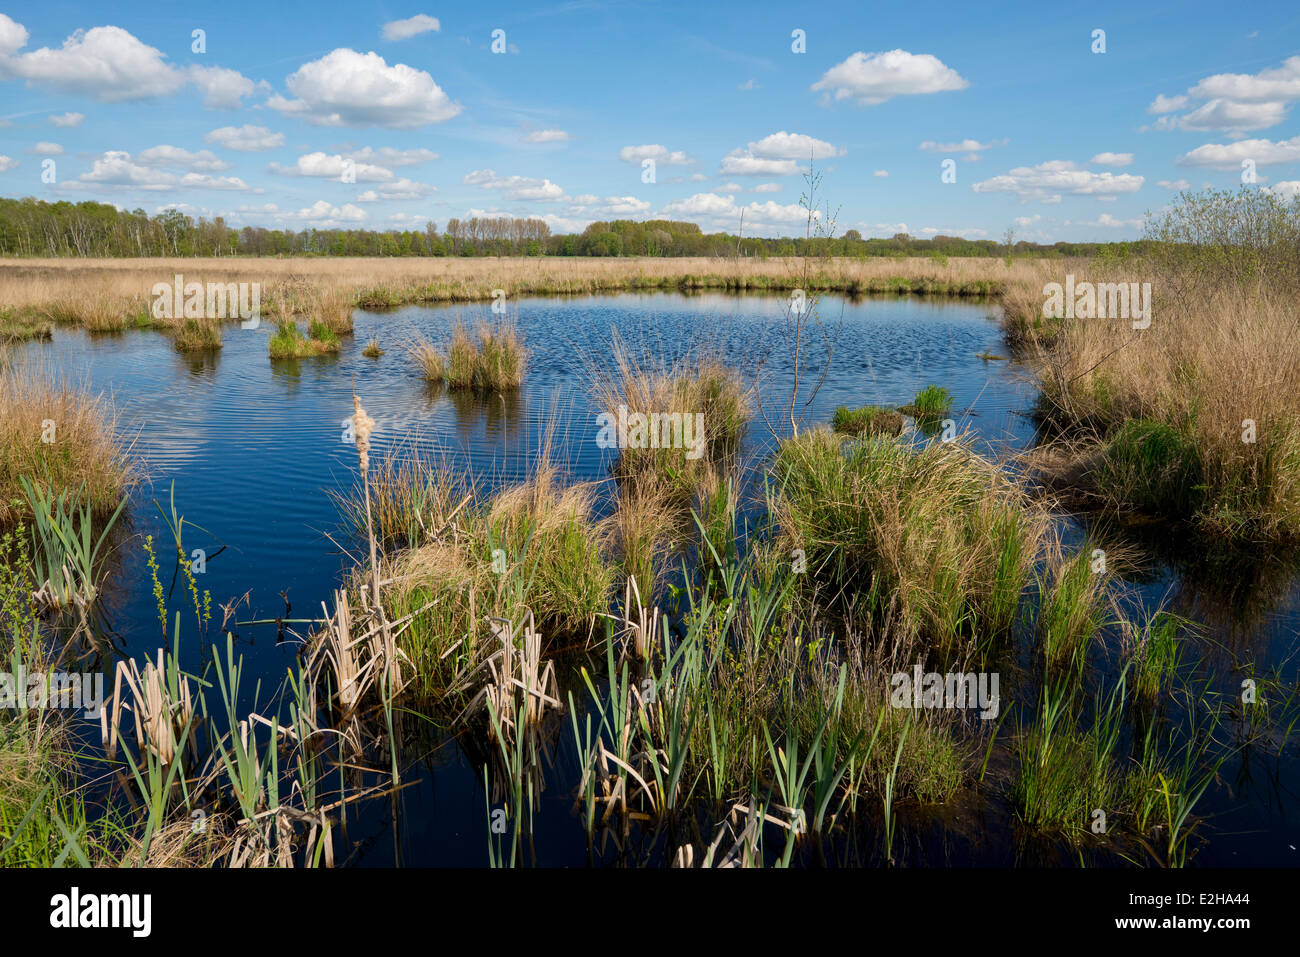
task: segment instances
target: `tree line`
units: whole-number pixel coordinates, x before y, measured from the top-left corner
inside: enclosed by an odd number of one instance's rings
[[[149,215],[142,209],[127,211],[105,203],[0,198],[0,257],[347,256],[552,256],[767,257],[812,255],[866,258],[918,256],[952,257],[1021,256],[1093,256],[1109,244],[1059,242],[1052,245],[979,239],[939,235],[923,239],[900,232],[889,238],[864,238],[854,228],[837,237],[787,238],[741,237],[723,232],[705,234],[696,223],[666,220],[593,222],[581,233],[553,234],[545,220],[487,217],[448,220],[441,232],[432,220],[421,230],[233,228],[221,217],[196,219],[173,208]]]

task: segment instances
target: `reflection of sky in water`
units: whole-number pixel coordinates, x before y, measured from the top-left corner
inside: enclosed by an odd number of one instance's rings
[[[135,497],[134,528],[160,542],[167,534],[152,500],[166,508],[173,481],[178,511],[205,531],[187,530],[186,546],[216,553],[200,583],[218,603],[251,592],[240,620],[282,615],[286,591],[295,617],[317,616],[350,560],[329,537],[340,525],[328,491],[351,488],[357,469],[354,447],[341,441],[354,387],[377,424],[372,460],[403,444],[444,457],[488,484],[517,480],[528,472],[549,428],[553,434],[553,457],[577,479],[603,479],[615,453],[596,446],[596,412],[589,398],[594,369],[610,362],[615,333],[631,350],[671,361],[700,340],[715,346],[723,361],[759,380],[770,419],[779,420],[793,374],[782,331],[784,301],[778,297],[655,294],[522,301],[516,319],[530,352],[528,375],[517,395],[476,399],[430,386],[419,377],[405,347],[418,333],[438,343],[458,318],[470,323],[490,315],[487,305],[405,308],[381,315],[359,312],[341,356],[272,363],[266,354],[269,322],[257,331],[227,325],[221,353],[193,360],[176,355],[166,337],[150,332],[91,338],[74,328],[58,327],[54,343],[24,347],[115,398],[123,434],[146,464],[152,482]],[[1029,442],[1034,391],[1023,367],[975,358],[980,351],[1007,352],[988,305],[913,298],[857,301],[826,297],[819,312],[824,325],[838,329],[835,355],[823,387],[805,414],[805,425],[826,423],[836,405],[905,404],[927,383],[943,385],[955,394],[954,418],[994,450]],[[1220,593],[1232,573],[1215,574],[1193,565],[1187,578],[1171,577],[1170,568],[1200,555],[1159,532],[1147,544],[1152,566],[1137,596],[1151,608],[1167,597],[1179,612],[1216,624],[1217,639],[1277,664],[1295,652],[1297,596],[1291,569],[1261,573],[1233,606]],[[443,749],[431,779],[403,793],[403,857],[412,862],[483,863],[481,786],[456,749]],[[1278,838],[1287,808],[1272,787],[1246,788],[1251,800],[1224,802],[1224,830],[1266,833],[1213,844],[1202,853],[1203,864],[1290,863]],[[113,621],[131,652],[138,655],[157,649],[159,636],[142,550],[132,541],[125,550]],[[567,814],[569,772],[562,770],[544,800],[541,840],[549,863],[585,864],[585,850]],[[275,628],[241,628],[239,644],[249,673],[276,685],[294,662],[295,644],[275,645]],[[964,849],[963,840],[935,827],[935,855],[1012,864],[1014,847]],[[757,415],[747,437],[745,455],[760,458],[774,441]],[[377,864],[392,861],[392,838],[381,837],[364,859]],[[825,350],[813,342],[805,382],[818,378]],[[1003,831],[1009,823],[988,810],[978,831]],[[183,643],[183,665],[200,668],[198,642]],[[387,351],[377,362],[360,355],[370,337]],[[1296,789],[1294,761],[1287,762],[1278,787]],[[165,586],[172,568],[160,547]]]

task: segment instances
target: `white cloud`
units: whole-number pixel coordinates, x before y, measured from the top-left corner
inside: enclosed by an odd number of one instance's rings
[[[42,155],[61,155],[64,151],[62,146],[56,143],[45,141],[40,141],[35,144],[32,150],[34,153]]]
[[[1271,187],[1263,187],[1263,191],[1273,195],[1285,202],[1290,202],[1300,196],[1300,180],[1295,180],[1291,181],[1281,181]]]
[[[1174,180],[1162,180],[1157,182],[1157,186],[1166,189],[1174,191],[1183,191],[1191,189],[1191,183],[1185,179],[1181,179]]]
[[[44,84],[59,92],[90,96],[102,102],[115,102],[160,96],[177,92],[187,82],[184,72],[166,62],[162,52],[143,43],[126,30],[115,26],[103,26],[75,32],[57,49],[46,47],[20,54],[18,50],[25,46],[28,35],[26,29],[0,13],[0,73],[27,80],[31,84]]]
[[[1090,162],[1095,165],[1100,165],[1117,167],[1121,167],[1129,165],[1133,162],[1134,154],[1128,153],[1102,152],[1093,156]]]
[[[834,100],[851,99],[860,105],[867,106],[882,103],[894,96],[926,94],[965,89],[970,83],[929,53],[916,55],[898,48],[893,51],[868,54],[860,51],[828,70],[810,89],[834,91]]]
[[[723,228],[735,228],[743,211],[746,234],[779,231],[781,226],[799,223],[806,223],[808,214],[805,208],[797,204],[783,205],[773,201],[753,202],[743,206],[736,203],[733,196],[721,196],[714,193],[701,193],[665,204],[661,211],[661,216],[699,218],[712,221]]]
[[[21,162],[5,155],[0,155],[0,172],[5,172],[19,166]]]
[[[363,54],[347,48],[338,48],[320,59],[305,64],[287,78],[286,84],[297,99],[290,100],[277,94],[266,101],[269,107],[286,114],[300,116],[312,125],[369,127],[374,126],[403,129],[444,122],[461,113],[462,107],[450,99],[428,73],[403,64],[388,66],[384,58],[372,52]]]
[[[523,137],[524,142],[535,143],[565,142],[572,139],[572,136],[564,130],[556,129],[534,130]]]
[[[1265,139],[1240,140],[1230,144],[1205,144],[1178,158],[1176,164],[1185,167],[1207,167],[1226,170],[1240,168],[1243,160],[1250,159],[1260,166],[1300,161],[1300,135],[1291,139],[1275,142]]]
[[[748,151],[737,149],[723,158],[718,172],[723,175],[756,176],[777,176],[792,175],[801,169],[793,159],[780,159],[762,158],[751,155]]]
[[[407,19],[392,21],[384,24],[381,31],[382,38],[391,41],[402,40],[428,32],[440,32],[440,24],[438,19],[424,14],[419,14]]]
[[[1007,192],[1017,195],[1022,201],[1037,200],[1049,203],[1058,203],[1063,193],[1074,195],[1087,195],[1103,198],[1136,192],[1144,181],[1144,177],[1128,174],[1097,173],[1080,168],[1071,161],[1048,161],[1032,167],[1017,167],[1002,175],[974,184],[971,189],[977,193]]]
[[[352,204],[335,206],[324,200],[319,200],[310,206],[295,211],[289,210],[280,210],[276,204],[270,203],[258,207],[248,206],[239,206],[237,212],[241,214],[254,214],[260,222],[269,220],[279,224],[310,225],[319,228],[341,228],[354,225],[367,219],[368,215],[366,211]]]
[[[748,152],[757,157],[772,159],[802,160],[810,157],[815,160],[832,158],[844,155],[846,151],[827,142],[804,134],[797,134],[782,131],[768,135],[759,141],[748,143]]]
[[[1184,95],[1168,97],[1160,93],[1147,108],[1147,112],[1151,114],[1163,114],[1175,112],[1186,107],[1189,101],[1188,97]]]
[[[381,184],[375,189],[368,190],[357,197],[356,202],[373,202],[393,200],[413,200],[422,198],[436,191],[434,186],[404,178]]]
[[[889,176],[889,172],[883,169],[879,169],[874,171],[872,175],[877,178],[886,178]]]
[[[781,191],[783,187],[781,184],[773,182],[774,183],[764,183],[756,185],[752,190],[756,193],[773,193]]]
[[[619,153],[619,158],[625,162],[639,163],[646,159],[653,159],[659,165],[689,165],[692,161],[684,151],[671,151],[658,143],[638,146],[624,146]]]
[[[462,179],[464,185],[473,185],[490,190],[502,190],[510,200],[558,201],[566,198],[563,189],[548,179],[539,179],[519,176],[499,177],[492,169],[474,170]]]
[[[738,86],[738,90],[743,91],[748,91],[758,89],[760,85],[752,78]]]
[[[168,191],[180,188],[201,188],[205,189],[247,191],[249,187],[243,180],[236,177],[216,177],[197,172],[188,172],[181,176],[135,161],[126,151],[107,151],[94,161],[91,171],[83,174],[75,181],[62,183],[61,188],[81,190],[96,187],[153,191]]]
[[[159,145],[145,150],[137,156],[136,160],[141,166],[158,167],[166,167],[206,172],[221,171],[229,169],[229,164],[221,160],[209,150],[191,152],[182,148],[169,145]]]
[[[246,152],[255,152],[264,151],[284,146],[285,138],[282,133],[275,133],[264,127],[252,125],[244,125],[239,127],[228,126],[213,130],[204,136],[204,141],[235,151]]]
[[[719,194],[732,194],[744,191],[744,187],[734,182],[730,182],[716,187],[710,191]]]
[[[219,67],[207,67],[194,65],[189,68],[189,76],[194,85],[203,93],[203,106],[213,109],[232,110],[242,107],[242,98],[250,95],[258,90],[269,91],[270,87],[265,81],[255,83],[236,71]]]
[[[440,159],[439,154],[424,148],[415,148],[402,150],[390,147],[381,147],[377,149],[367,146],[360,149],[355,149],[343,154],[356,162],[373,163],[387,167],[398,167],[418,165]]]
[[[1103,212],[1096,221],[1076,221],[1066,220],[1065,225],[1108,228],[1124,228],[1129,229],[1140,228],[1144,222],[1141,218],[1129,219],[1119,219]]]
[[[960,152],[977,153],[1002,144],[992,141],[983,144],[976,140],[968,138],[958,142],[941,143],[933,141],[923,141],[918,148],[925,151],[940,153],[955,153]]]
[[[1180,129],[1192,131],[1235,130],[1254,130],[1263,129],[1276,125],[1284,119],[1286,114],[1286,105],[1280,102],[1240,103],[1222,99],[1214,99],[1176,120]]]
[[[101,102],[119,102],[151,98],[175,93],[191,82],[203,93],[205,107],[228,109],[240,107],[242,97],[253,92],[259,86],[236,71],[218,67],[190,66],[187,70],[168,63],[163,52],[144,43],[128,31],[117,26],[100,26],[72,33],[58,49],[46,47],[19,54],[28,39],[26,28],[0,13],[0,75],[27,80],[29,85],[45,85],[58,92],[89,96]],[[64,114],[67,119],[80,114]]]
[[[68,112],[63,114],[55,114],[48,117],[49,121],[56,127],[63,128],[74,128],[80,125],[84,118],[84,114],[73,112]]]
[[[314,152],[299,156],[293,166],[287,166],[274,162],[267,165],[268,171],[279,175],[342,179],[345,166],[345,157],[338,154],[329,155],[323,152]],[[358,182],[384,182],[393,180],[394,174],[388,169],[376,165],[353,161],[353,171]]]
[[[701,172],[692,173],[689,178],[691,182],[702,182],[707,181],[708,177],[707,175]]]
[[[1216,98],[1221,97],[1241,102],[1286,101],[1300,99],[1300,56],[1293,56],[1284,61],[1281,67],[1264,70],[1257,74],[1218,74],[1205,78],[1188,91],[1191,96],[1204,98]]]

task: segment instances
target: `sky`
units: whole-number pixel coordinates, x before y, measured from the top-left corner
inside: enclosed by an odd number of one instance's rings
[[[749,235],[803,235],[805,172],[815,170],[837,234],[1005,237],[1041,242],[1130,239],[1182,189],[1250,187],[1290,198],[1300,192],[1300,3],[1280,2],[965,3],[664,3],[587,0],[559,3],[369,3],[362,0],[84,3],[54,1],[0,6],[0,196],[96,201],[154,213],[170,207],[239,227],[408,229],[482,214],[545,218],[553,232],[577,232],[595,220],[671,218],[734,233]]]

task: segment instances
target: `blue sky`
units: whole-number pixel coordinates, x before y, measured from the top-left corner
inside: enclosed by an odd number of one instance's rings
[[[1241,3],[954,4],[569,2],[548,5],[328,2],[56,3],[0,7],[0,196],[103,201],[154,212],[171,204],[195,216],[223,215],[232,226],[412,228],[478,214],[544,217],[556,232],[576,231],[597,219],[668,217],[735,232],[743,210],[746,234],[801,234],[802,173],[812,153],[839,227],[873,235],[940,233],[999,239],[1008,227],[1030,241],[1111,240],[1138,236],[1143,213],[1161,208],[1179,188],[1238,187],[1244,159],[1254,163],[1256,186],[1290,197],[1300,190],[1300,6],[1293,2]],[[1104,30],[1105,53],[1093,52],[1095,30]],[[194,30],[203,30],[204,52],[194,52]],[[943,161],[950,160],[955,182],[943,182]],[[655,160],[653,182],[646,182],[645,159]]]

